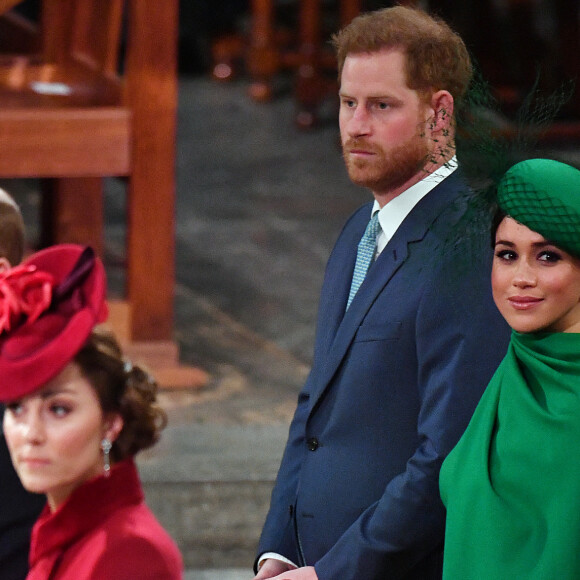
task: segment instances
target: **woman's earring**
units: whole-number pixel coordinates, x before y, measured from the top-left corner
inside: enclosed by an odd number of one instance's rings
[[[103,452],[104,466],[104,476],[109,478],[110,472],[110,457],[109,455],[112,447],[112,443],[109,439],[105,437],[101,442],[101,448]]]

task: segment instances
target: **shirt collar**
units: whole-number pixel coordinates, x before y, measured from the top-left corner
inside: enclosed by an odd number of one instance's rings
[[[379,254],[382,251],[407,216],[419,201],[447,177],[453,173],[458,167],[457,158],[454,156],[453,158],[433,172],[427,175],[420,181],[391,200],[382,209],[376,200],[373,205],[371,216],[379,211],[379,222],[381,226],[381,231],[377,238],[377,250]]]

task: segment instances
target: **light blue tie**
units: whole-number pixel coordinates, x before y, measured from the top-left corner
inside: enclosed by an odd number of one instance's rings
[[[377,245],[376,237],[381,227],[378,218],[378,210],[372,217],[368,224],[366,229],[359,243],[358,248],[356,261],[348,300],[346,309],[348,309],[359,288],[364,280],[370,265],[373,261]]]

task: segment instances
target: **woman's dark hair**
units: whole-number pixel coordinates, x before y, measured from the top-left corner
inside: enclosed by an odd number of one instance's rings
[[[102,327],[96,326],[84,346],[75,357],[74,361],[80,366],[81,371],[96,391],[103,413],[119,413],[123,420],[123,428],[112,446],[111,455],[115,462],[133,456],[141,450],[152,446],[159,440],[161,430],[167,425],[167,415],[157,402],[158,385],[151,375],[139,366],[133,365],[124,359],[121,349],[113,333]]]
[[[490,240],[492,249],[496,248],[495,247],[495,243],[497,230],[499,226],[502,221],[507,215],[499,206],[496,206],[492,219],[491,236]]]

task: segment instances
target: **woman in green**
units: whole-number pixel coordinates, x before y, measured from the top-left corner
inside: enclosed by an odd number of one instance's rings
[[[516,164],[507,172],[498,185],[498,204],[501,210],[495,235],[495,251],[492,274],[493,295],[497,307],[513,329],[508,351],[483,396],[464,435],[443,464],[440,479],[441,495],[447,511],[443,578],[450,580],[544,579],[580,580],[580,171],[566,164],[546,159],[533,159]]]

